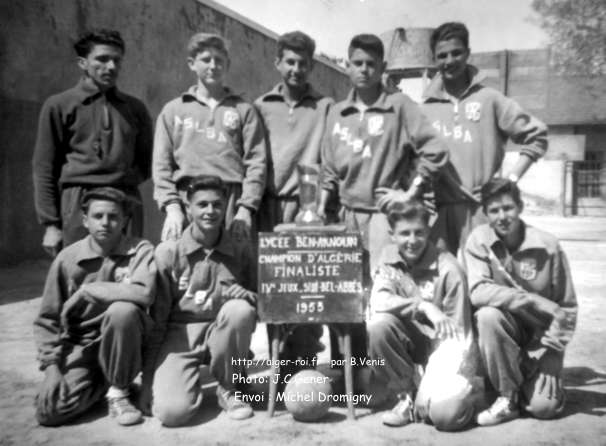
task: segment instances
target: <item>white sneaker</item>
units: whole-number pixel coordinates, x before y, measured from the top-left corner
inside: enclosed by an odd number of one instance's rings
[[[511,399],[500,395],[495,401],[490,408],[483,411],[477,415],[477,424],[481,426],[489,426],[499,424],[519,417],[520,413],[516,403]]]
[[[406,393],[403,398],[401,398],[392,410],[383,414],[382,419],[383,424],[394,427],[398,427],[406,425],[414,421],[414,404],[410,395]]]

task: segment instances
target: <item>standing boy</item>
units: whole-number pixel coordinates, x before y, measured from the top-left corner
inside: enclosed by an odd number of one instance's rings
[[[155,328],[149,342],[144,370],[144,393],[152,391],[153,399],[152,412],[165,426],[179,426],[188,422],[199,409],[203,397],[200,379],[200,366],[210,363],[210,372],[218,382],[217,391],[218,402],[231,419],[244,419],[253,415],[252,407],[237,396],[236,390],[243,377],[243,363],[246,359],[256,322],[256,282],[256,262],[249,244],[235,241],[223,227],[228,197],[228,189],[220,178],[215,176],[200,176],[194,178],[187,188],[186,205],[191,222],[179,240],[167,240],[157,247],[155,255],[158,271],[158,296],[151,310]]]
[[[322,194],[319,213],[325,213],[325,206],[331,194],[337,194],[343,207],[341,219],[351,230],[359,230],[362,234],[365,249],[370,250],[370,265],[372,269],[383,246],[388,240],[388,226],[385,216],[379,212],[397,199],[403,201],[420,195],[424,187],[447,161],[447,153],[438,136],[418,107],[410,98],[400,93],[389,93],[383,88],[381,80],[385,68],[383,43],[376,35],[362,34],[353,38],[349,47],[349,75],[353,88],[345,100],[336,104],[329,113],[322,151]],[[415,169],[413,162],[418,158]]]
[[[162,231],[162,240],[178,239],[187,221],[185,214],[185,188],[188,179],[200,175],[215,175],[220,177],[228,188],[225,222],[236,238],[247,239],[251,237],[253,215],[258,209],[265,185],[266,171],[266,149],[263,127],[253,106],[224,86],[224,78],[229,66],[229,55],[224,41],[219,35],[198,33],[191,38],[188,44],[188,67],[196,75],[197,83],[179,97],[166,104],[158,117],[154,142],[153,165],[154,196],[161,210],[167,212]]]
[[[551,235],[524,223],[519,216],[523,208],[519,190],[514,182],[504,179],[494,179],[484,185],[481,192],[483,209],[488,219],[488,224],[479,226],[471,233],[464,251],[464,256],[468,269],[471,302],[478,309],[475,315],[478,331],[480,352],[488,378],[499,396],[491,407],[479,414],[477,421],[479,425],[493,425],[519,417],[520,408],[538,418],[553,418],[563,409],[565,398],[561,377],[565,347],[572,336],[576,324],[577,304],[569,268],[565,255],[556,239]]]
[[[153,259],[153,246],[146,241],[125,236],[121,232],[127,221],[127,196],[115,188],[104,187],[88,190],[83,197],[83,225],[89,232],[88,236],[61,251],[55,259],[48,274],[39,314],[34,324],[34,333],[39,353],[40,369],[44,371],[45,377],[36,399],[36,416],[40,424],[50,426],[61,425],[73,419],[87,410],[105,394],[108,400],[110,414],[121,425],[135,424],[141,420],[141,413],[129,402],[129,386],[142,368],[142,341],[148,320],[146,312],[154,297],[156,268]]]
[[[329,113],[322,149],[322,190],[318,213],[325,217],[327,202],[332,194],[338,194],[342,208],[340,218],[350,231],[359,231],[362,237],[366,263],[364,282],[367,287],[370,282],[370,272],[374,269],[383,246],[389,242],[388,225],[385,215],[378,211],[388,207],[396,200],[403,201],[421,195],[423,188],[447,161],[447,151],[429,122],[411,99],[400,93],[387,93],[382,84],[382,75],[385,68],[383,43],[376,35],[362,34],[354,37],[349,46],[349,75],[353,88],[345,100],[336,104]],[[365,351],[365,330],[359,326],[353,333],[354,356]],[[416,168],[412,164],[417,157]]]
[[[450,161],[435,185],[436,202],[438,209],[438,217],[433,228],[433,235],[440,244],[457,256],[459,248],[463,249],[467,238],[472,229],[485,221],[480,204],[480,188],[501,169],[507,139],[524,146],[514,167],[505,176],[516,183],[530,165],[544,154],[547,148],[547,129],[544,124],[524,111],[516,102],[497,91],[482,84],[484,76],[473,66],[467,63],[470,54],[468,30],[463,23],[449,22],[441,25],[433,31],[430,42],[432,52],[439,71],[423,94],[425,103],[423,110],[430,119],[434,128],[447,140]]]
[[[313,68],[315,43],[309,36],[299,31],[285,33],[279,38],[275,65],[283,80],[270,91],[256,100],[255,105],[259,111],[264,123],[268,140],[268,177],[266,189],[258,215],[258,227],[260,231],[273,231],[274,227],[281,223],[293,223],[299,209],[299,178],[296,165],[316,165],[320,163],[320,151],[322,138],[325,130],[327,114],[334,101],[317,92],[308,82],[308,78]],[[285,344],[291,347],[288,352],[282,352],[283,357],[292,356],[293,361],[297,357],[312,357],[323,348],[318,339],[322,336],[322,325],[298,325]]]
[[[416,389],[414,380],[415,364],[425,364],[437,341],[446,339],[465,338],[471,339],[471,311],[464,272],[450,253],[438,250],[429,240],[429,212],[418,200],[395,204],[388,214],[392,244],[387,245],[383,250],[380,263],[373,275],[374,282],[370,302],[372,316],[367,325],[369,342],[369,356],[377,365],[371,368],[377,383],[389,393],[398,396],[398,402],[393,409],[383,415],[383,423],[390,426],[403,426],[413,421],[414,397]],[[473,407],[468,393],[464,391],[453,399],[440,402],[434,399],[426,410],[434,423],[440,430],[455,430],[463,428],[473,417]]]
[[[120,189],[130,197],[133,204],[129,231],[136,236],[142,236],[143,214],[138,185],[150,177],[152,137],[152,123],[145,106],[138,99],[120,92],[116,87],[116,80],[120,71],[126,45],[117,31],[101,29],[83,34],[74,46],[78,59],[78,66],[82,71],[82,77],[75,87],[47,99],[41,110],[33,159],[33,173],[36,211],[41,224],[46,226],[42,244],[45,250],[54,257],[61,249],[85,237],[88,233],[82,222],[80,204],[83,196],[88,189],[100,186],[110,186]]]

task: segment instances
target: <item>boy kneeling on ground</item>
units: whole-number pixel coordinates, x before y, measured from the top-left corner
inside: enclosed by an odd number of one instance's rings
[[[458,430],[464,428],[473,417],[474,409],[471,398],[471,385],[469,381],[475,371],[472,366],[465,371],[458,369],[471,360],[466,357],[471,350],[471,312],[464,272],[452,254],[437,249],[429,240],[429,212],[418,200],[392,204],[389,210],[388,219],[392,243],[385,247],[373,276],[374,282],[370,302],[372,315],[367,325],[370,357],[373,362],[370,379],[376,386],[387,390],[387,394],[396,395],[399,400],[392,410],[383,414],[383,423],[389,426],[403,426],[413,421],[415,412],[428,419],[440,430]],[[447,350],[462,344],[460,359],[452,373],[437,371],[444,379],[463,384],[458,391],[446,398],[438,387],[440,379],[436,379],[436,369],[431,373],[427,372],[420,385],[416,400],[415,363],[424,365],[442,342]]]
[[[493,425],[519,417],[521,408],[536,418],[548,419],[557,416],[564,407],[565,395],[561,380],[565,347],[571,338],[576,324],[577,302],[566,257],[555,237],[525,223],[520,217],[523,207],[519,189],[513,181],[498,178],[490,181],[482,187],[482,205],[489,223],[478,227],[471,233],[465,248],[464,257],[468,271],[471,303],[477,308],[475,315],[480,353],[488,379],[499,396],[491,407],[477,415],[478,425]]]
[[[93,188],[84,194],[82,203],[83,223],[89,233],[87,237],[65,248],[54,260],[48,273],[40,311],[34,323],[34,333],[38,348],[38,358],[45,377],[36,399],[36,418],[40,424],[48,426],[62,425],[86,411],[105,394],[108,400],[110,414],[121,426],[141,422],[141,413],[129,401],[129,386],[142,368],[142,341],[149,319],[145,312],[154,299],[156,270],[153,258],[153,247],[148,241],[124,236],[123,230],[128,220],[127,199],[123,192],[109,187]]]
[[[236,389],[241,380],[234,378],[242,375],[256,321],[256,287],[256,262],[249,244],[235,241],[223,226],[228,198],[228,188],[219,177],[203,175],[191,179],[186,193],[188,218],[191,222],[178,240],[167,240],[156,248],[155,257],[158,270],[158,296],[150,312],[155,323],[146,355],[143,378],[143,395],[149,400],[153,396],[151,411],[166,426],[179,426],[188,423],[199,409],[203,397],[200,379],[200,366],[209,364],[212,375],[218,381],[217,394],[218,402],[231,419],[244,419],[254,415],[250,405],[237,397]]]

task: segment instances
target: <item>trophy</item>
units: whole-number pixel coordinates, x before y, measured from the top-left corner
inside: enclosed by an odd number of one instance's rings
[[[318,216],[317,211],[320,198],[320,165],[307,165],[299,164],[297,168],[299,176],[299,211],[294,219],[297,226],[314,226],[323,225],[322,219]]]

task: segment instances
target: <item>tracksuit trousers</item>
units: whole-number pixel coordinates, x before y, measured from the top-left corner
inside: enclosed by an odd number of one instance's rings
[[[527,349],[529,341],[533,339],[532,327],[528,327],[520,318],[494,307],[481,307],[475,314],[479,337],[478,341],[483,364],[488,378],[493,387],[502,395],[511,398],[515,398],[519,395],[522,400],[522,407],[534,417],[545,419],[553,418],[562,411],[565,400],[564,389],[560,386],[554,387],[544,380],[553,380],[560,377],[563,357],[561,356],[554,362],[561,364],[557,370],[553,370],[553,358],[549,358],[548,355],[563,355],[563,352],[551,351],[538,357],[534,357],[533,352]]]
[[[115,302],[106,309],[102,318],[98,338],[86,345],[68,344],[64,345],[65,357],[63,363],[59,364],[67,390],[65,395],[57,394],[50,407],[45,407],[40,399],[36,397],[36,418],[40,424],[48,426],[62,425],[86,411],[104,395],[110,385],[126,390],[140,371],[142,363],[142,343],[148,321],[146,313],[134,304],[126,302]]]
[[[200,366],[210,364],[210,371],[223,390],[235,390],[234,375],[241,376],[246,365],[241,361],[246,360],[256,323],[256,311],[247,301],[235,298],[223,304],[215,320],[211,322],[179,323],[170,323],[160,350],[152,385],[153,397],[152,413],[166,426],[179,426],[187,423],[199,409],[203,397],[200,379]]]

